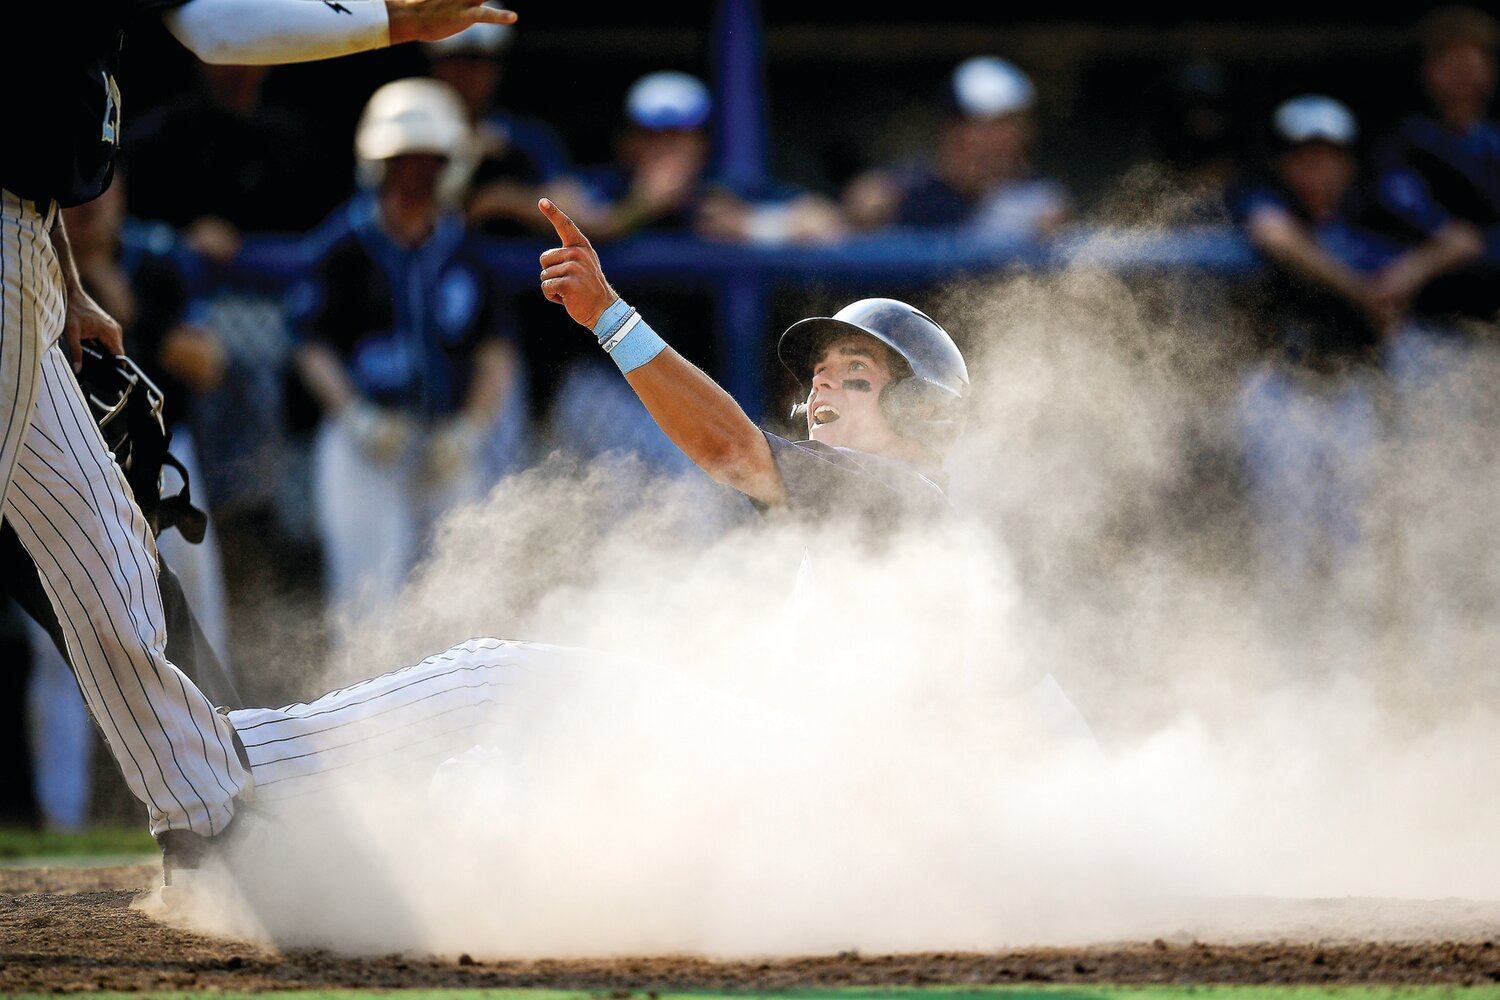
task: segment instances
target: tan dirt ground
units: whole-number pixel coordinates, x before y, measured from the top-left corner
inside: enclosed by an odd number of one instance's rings
[[[1456,901],[1396,904],[1391,901],[1303,901],[1279,918],[1289,935],[1274,941],[1157,940],[1069,949],[1026,949],[977,954],[833,955],[742,962],[679,956],[489,962],[407,955],[352,957],[317,951],[276,952],[255,945],[207,937],[166,926],[131,905],[161,878],[156,865],[111,868],[0,869],[0,993],[167,990],[254,990],[371,987],[479,988],[541,986],[617,994],[683,989],[783,990],[805,987],[1036,983],[1419,983],[1474,984],[1500,982],[1500,923],[1495,905]],[[1403,940],[1373,939],[1394,932]]]

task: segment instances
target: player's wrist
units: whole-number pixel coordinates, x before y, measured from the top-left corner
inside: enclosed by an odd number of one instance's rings
[[[593,330],[601,346],[623,373],[627,374],[652,360],[664,350],[667,345],[646,322],[637,311],[618,297],[595,323]]]
[[[589,326],[598,341],[602,346],[608,338],[625,320],[633,309],[620,297],[616,295],[612,301],[606,306]]]
[[[408,0],[383,0],[387,20],[389,45],[395,45],[417,40],[414,13]]]

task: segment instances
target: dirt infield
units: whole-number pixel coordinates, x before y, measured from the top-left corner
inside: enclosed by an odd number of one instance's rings
[[[538,986],[612,992],[695,989],[772,990],[811,987],[1039,983],[1302,983],[1483,984],[1500,982],[1500,928],[1491,905],[1455,903],[1402,906],[1402,921],[1426,915],[1428,928],[1413,927],[1408,941],[1356,940],[1376,923],[1348,919],[1370,907],[1323,906],[1318,914],[1346,914],[1323,941],[1306,934],[1275,942],[1156,941],[1072,949],[1030,949],[979,954],[841,955],[758,961],[717,962],[695,957],[652,957],[588,960],[478,962],[463,956],[443,959],[405,955],[359,958],[314,951],[278,953],[249,944],[200,936],[154,921],[131,904],[160,877],[154,866],[85,869],[0,870],[0,993],[117,990],[239,990],[358,987],[472,988]]]

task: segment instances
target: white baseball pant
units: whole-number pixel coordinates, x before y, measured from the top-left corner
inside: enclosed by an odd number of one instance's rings
[[[344,625],[365,624],[372,616],[383,614],[396,602],[422,552],[425,540],[445,512],[484,495],[478,460],[447,483],[430,482],[421,466],[427,441],[425,433],[400,457],[384,466],[370,459],[341,423],[329,420],[319,430],[314,451],[314,485],[318,523],[324,553],[329,603]]]
[[[476,637],[413,665],[330,692],[310,703],[230,711],[228,715],[240,737],[250,763],[256,802],[271,803],[324,794],[332,789],[407,769],[424,777],[441,762],[478,744],[495,724],[501,708],[516,710],[516,720],[532,717],[579,651],[558,646]]]
[[[0,209],[0,492],[4,515],[37,565],[44,587],[63,627],[73,667],[85,699],[133,793],[148,806],[150,831],[187,830],[211,837],[232,820],[234,798],[246,788],[247,776],[234,751],[230,727],[203,695],[164,655],[165,630],[154,538],[110,455],[59,343],[66,305],[60,265],[49,235],[56,206],[41,206],[3,191]]]

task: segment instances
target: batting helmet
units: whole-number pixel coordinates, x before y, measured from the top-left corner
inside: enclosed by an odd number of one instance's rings
[[[958,436],[964,428],[970,382],[964,358],[946,330],[929,316],[907,303],[885,297],[858,300],[829,317],[808,318],[793,324],[781,335],[777,350],[780,361],[801,383],[809,380],[817,354],[834,337],[865,333],[887,346],[905,362],[906,369],[883,389],[879,402],[895,431],[943,452]]]
[[[393,157],[410,154],[435,154],[448,160],[439,182],[438,197],[449,204],[459,199],[478,161],[478,149],[461,98],[451,86],[430,78],[409,78],[388,83],[375,92],[365,106],[355,133],[355,147],[359,181],[366,189],[378,186],[384,176],[385,162]]]

